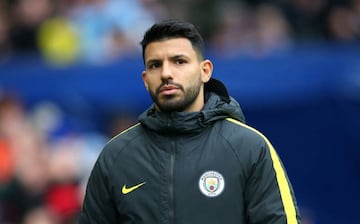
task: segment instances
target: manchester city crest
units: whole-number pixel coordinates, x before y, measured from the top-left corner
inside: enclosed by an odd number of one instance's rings
[[[223,177],[219,172],[215,171],[207,171],[200,177],[199,182],[199,187],[201,192],[205,195],[209,197],[215,197],[221,194],[224,189],[225,185],[225,182]]]

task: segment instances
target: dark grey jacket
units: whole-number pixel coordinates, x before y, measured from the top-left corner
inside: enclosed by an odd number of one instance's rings
[[[182,112],[174,112],[169,114],[159,113],[152,107],[141,115],[138,123],[115,137],[106,145],[94,167],[89,180],[79,224],[136,224],[235,224],[256,223],[269,224],[300,223],[300,218],[291,186],[281,162],[270,142],[259,132],[243,123],[244,119],[238,103],[228,95],[224,86],[218,81],[212,79],[206,86],[206,104],[201,112],[188,113]]]

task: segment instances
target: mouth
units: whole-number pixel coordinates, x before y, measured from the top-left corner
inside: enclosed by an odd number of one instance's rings
[[[159,93],[165,95],[172,95],[176,93],[180,88],[174,85],[164,85],[164,86],[160,88]]]

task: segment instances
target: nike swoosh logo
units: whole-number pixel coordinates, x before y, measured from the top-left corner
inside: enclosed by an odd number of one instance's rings
[[[139,188],[145,184],[146,184],[146,182],[142,182],[142,183],[136,185],[128,188],[125,183],[122,188],[122,192],[123,194],[127,194]]]

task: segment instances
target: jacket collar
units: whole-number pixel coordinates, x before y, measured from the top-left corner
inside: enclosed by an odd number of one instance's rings
[[[216,79],[212,78],[206,83],[205,82],[204,89],[205,93],[212,92],[214,92],[218,94],[222,100],[223,100],[228,103],[230,103],[230,97],[226,88],[224,84],[220,81]]]
[[[240,107],[236,100],[229,96],[228,92],[223,83],[218,80],[212,78],[209,82],[205,84],[205,104],[202,110],[198,112],[177,112],[165,113],[157,111],[154,106],[151,107],[139,116],[139,121],[147,128],[157,132],[167,134],[190,133],[199,132],[210,125],[219,120],[231,117],[243,122],[244,122],[244,117]]]

